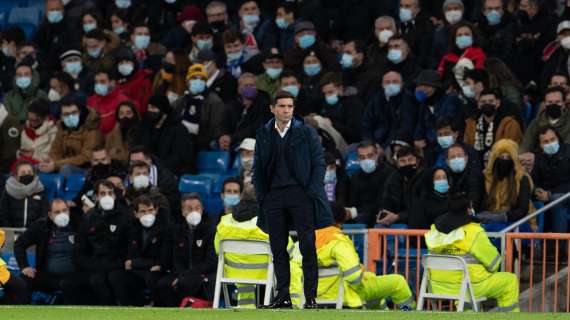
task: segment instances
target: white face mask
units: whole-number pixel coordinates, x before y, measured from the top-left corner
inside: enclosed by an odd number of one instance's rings
[[[570,49],[570,36],[569,36],[562,38],[560,42],[561,42],[562,47],[565,49]]]
[[[101,208],[106,211],[113,210],[114,208],[114,198],[108,195],[107,195],[103,197],[99,200],[99,201]]]
[[[155,222],[156,218],[157,217],[153,214],[143,214],[139,219],[142,226],[148,228],[152,227]]]
[[[387,43],[389,40],[394,34],[394,32],[390,30],[384,30],[378,33],[378,38],[381,43]]]
[[[449,24],[455,24],[460,21],[461,21],[463,13],[461,10],[453,10],[445,12],[445,17]]]
[[[192,211],[186,216],[186,220],[189,225],[194,227],[198,225],[201,222],[202,214],[196,211]]]
[[[70,220],[69,213],[63,213],[63,212],[58,214],[54,217],[53,221],[56,226],[62,228],[66,227],[69,223]]]
[[[167,97],[170,105],[173,105],[175,101],[177,101],[180,97],[179,95],[174,92],[170,91],[167,92]]]
[[[52,88],[52,89],[49,90],[48,94],[48,98],[51,102],[55,102],[60,101],[61,97],[61,96],[57,91]]]
[[[133,178],[133,185],[136,190],[144,189],[148,187],[150,183],[150,181],[149,176],[145,175],[140,175]]]

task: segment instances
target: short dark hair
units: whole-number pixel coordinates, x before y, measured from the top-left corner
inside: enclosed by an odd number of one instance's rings
[[[465,147],[460,143],[455,143],[453,144],[447,149],[448,151],[453,148],[458,148],[462,149],[465,154],[467,154]]]
[[[81,22],[86,15],[90,15],[91,16],[95,19],[97,23],[97,27],[101,28],[104,23],[101,13],[98,10],[94,9],[89,9],[82,12],[80,19],[81,17]]]
[[[214,33],[210,24],[204,21],[202,22],[197,22],[192,28],[192,36],[203,35],[213,35]]]
[[[366,44],[363,40],[354,38],[355,39],[350,39],[346,41],[345,40],[345,45],[350,43],[354,43],[356,53],[364,53],[366,49]]]
[[[50,113],[50,105],[49,101],[43,98],[39,98],[34,100],[30,103],[30,104],[28,108],[28,113],[33,113],[37,115],[42,118],[46,118]]]
[[[80,110],[80,106],[77,100],[73,97],[69,96],[70,97],[65,97],[61,100],[60,105],[62,107],[71,106],[75,106],[79,108]]]
[[[281,74],[279,78],[280,82],[285,78],[293,77],[299,80],[299,78],[297,74],[292,70],[288,69],[285,69]]]
[[[238,184],[240,189],[240,193],[243,189],[243,184],[241,180],[237,177],[230,177],[226,179],[225,179],[223,183],[222,189],[222,193],[224,191],[227,184],[234,183]]]
[[[546,89],[543,96],[544,98],[549,94],[559,92],[562,96],[564,100],[565,94],[565,90],[560,86],[554,86]]]
[[[277,9],[282,8],[284,9],[285,13],[293,13],[295,17],[296,15],[296,8],[297,10],[296,3],[294,2],[281,2],[277,5]]]
[[[464,80],[469,79],[475,80],[473,81],[477,83],[482,83],[484,88],[488,88],[489,86],[489,75],[487,71],[482,69],[470,69],[466,70],[463,78]]]
[[[359,142],[357,146],[357,150],[360,149],[371,147],[375,147],[374,148],[376,147],[375,141],[374,143],[372,140],[364,140],[360,142]]]
[[[97,70],[94,74],[96,76],[100,74],[106,74],[108,76],[109,80],[109,81],[114,80],[115,80],[117,76],[116,73],[110,70],[100,69],[101,70]]]
[[[563,140],[556,128],[551,125],[547,125],[539,128],[538,133],[536,136],[537,137],[537,141],[539,144],[540,140],[540,136],[544,135],[545,134],[549,131],[552,131],[556,136],[559,141],[559,143],[562,143]]]
[[[150,27],[144,22],[138,22],[133,25],[132,29],[133,33],[135,29],[138,28],[147,28],[150,32]]]
[[[64,199],[60,198],[54,198],[50,203],[49,207],[49,211],[50,213],[53,209],[53,205],[58,202],[64,203],[68,208],[67,203]]]
[[[345,207],[341,204],[337,202],[332,202],[330,205],[331,207],[335,222],[335,223],[339,224],[343,224],[346,220],[346,212]]]
[[[138,197],[137,197],[134,202],[133,205],[133,209],[134,211],[138,211],[140,205],[151,206],[155,208],[157,207],[152,198],[146,195],[142,195]]]
[[[108,151],[104,145],[103,144],[99,144],[97,145],[92,149],[92,153],[97,152],[104,151],[108,152]]]
[[[96,182],[93,189],[97,195],[100,190],[101,186],[103,186],[112,190],[113,190],[114,193],[116,190],[115,186],[110,181],[104,180],[100,180]]]
[[[281,99],[285,99],[289,98],[295,100],[295,96],[289,92],[284,90],[278,90],[275,95],[274,99],[273,100],[273,106],[276,106],[277,102]]]
[[[1,32],[1,38],[2,40],[6,40],[8,42],[15,42],[16,46],[18,46],[23,42],[26,40],[26,34],[20,27],[14,26],[7,28]]]
[[[199,193],[191,192],[193,193],[189,193],[182,195],[181,199],[181,203],[183,203],[190,200],[198,200],[202,205],[202,199]]]
[[[436,122],[436,130],[442,129],[448,127],[450,127],[452,131],[457,132],[457,130],[455,122],[451,120],[451,119],[447,117],[443,117]]]
[[[403,146],[397,151],[396,155],[396,159],[398,159],[402,157],[411,155],[417,158],[418,158],[418,156],[414,149],[415,148],[409,147]]]
[[[146,162],[142,161],[134,161],[129,167],[129,174],[132,174],[135,168],[141,167],[145,167],[146,168],[150,171],[150,167]]]
[[[95,39],[101,41],[105,41],[107,40],[104,33],[101,29],[98,28],[101,26],[97,26],[99,27],[90,31],[85,34],[85,38],[90,39]]]
[[[339,86],[343,85],[342,76],[338,73],[330,72],[326,72],[328,73],[324,74],[319,83],[319,84],[321,88],[329,84],[333,84],[335,86]]]
[[[223,32],[222,36],[222,40],[224,44],[236,42],[234,41],[240,41],[241,43],[245,43],[245,38],[243,34],[235,29],[236,28],[231,28]]]
[[[140,145],[136,145],[131,148],[129,154],[129,159],[132,154],[139,153],[143,153],[143,155],[147,158],[152,158],[151,154],[145,146]]]
[[[563,77],[568,81],[566,82],[570,81],[570,79],[568,75],[560,72],[555,72],[557,73],[552,74],[549,79],[550,82],[553,79],[551,78],[558,77]]]
[[[65,85],[69,88],[70,91],[74,91],[75,87],[74,88],[75,83],[74,79],[68,73],[64,72],[56,72],[53,76],[52,78],[58,80],[58,82],[59,82]]]
[[[501,99],[501,95],[500,94],[497,90],[493,89],[483,89],[479,96],[481,97],[485,95],[494,95],[496,99]]]

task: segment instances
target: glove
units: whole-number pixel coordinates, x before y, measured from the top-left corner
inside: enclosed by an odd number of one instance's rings
[[[492,223],[507,222],[507,216],[506,212],[497,212],[485,211],[476,214],[476,217],[480,219],[482,223]]]

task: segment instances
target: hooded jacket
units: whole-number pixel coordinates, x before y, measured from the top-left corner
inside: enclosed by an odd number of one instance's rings
[[[0,199],[0,226],[15,228],[27,228],[29,224],[47,214],[49,207],[48,200],[42,184],[36,175],[34,179],[30,184],[26,185],[22,184],[14,177],[10,177],[6,183],[5,189]]]
[[[130,77],[123,79],[118,82],[117,88],[121,91],[128,97],[137,102],[140,107],[142,112],[141,115],[143,115],[146,110],[148,104],[148,100],[153,93],[151,80],[152,71],[147,69],[136,69],[137,62],[133,61],[135,68],[132,73]]]
[[[533,152],[538,151],[537,139],[540,128],[551,125],[554,127],[561,136],[564,141],[570,141],[570,112],[563,112],[562,115],[556,123],[551,124],[549,119],[545,112],[541,112],[534,120],[533,119],[525,131],[524,136],[520,145],[519,153]]]
[[[116,121],[115,113],[119,105],[124,101],[132,101],[129,97],[122,92],[117,86],[113,91],[109,92],[106,96],[102,96],[95,94],[91,96],[87,99],[87,107],[98,112],[100,116],[100,129],[102,134],[106,135],[114,128]],[[137,110],[141,114],[143,110],[141,106],[135,101],[133,101]]]
[[[13,85],[13,89],[6,93],[3,98],[3,102],[9,114],[16,116],[20,122],[24,122],[27,118],[28,107],[33,100],[40,98],[48,99],[46,93],[39,88],[40,82],[40,77],[37,71],[33,70],[32,75],[32,81],[29,87],[25,89],[21,89],[16,86],[16,79],[14,76]]]
[[[57,125],[53,119],[46,119],[41,126],[36,129],[31,128],[26,124],[21,136],[21,149],[33,149],[34,151],[32,157],[35,160],[42,161],[49,155],[53,141],[54,141],[58,130]]]

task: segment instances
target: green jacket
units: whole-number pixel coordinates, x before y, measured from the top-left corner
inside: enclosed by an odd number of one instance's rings
[[[28,105],[37,98],[43,98],[47,99],[47,96],[45,92],[39,89],[40,79],[39,73],[34,70],[32,76],[32,82],[30,86],[23,90],[17,87],[14,78],[13,85],[13,89],[6,93],[3,99],[4,104],[9,114],[15,116],[22,124],[27,118]]]
[[[279,88],[279,78],[275,79],[271,79],[266,73],[263,73],[263,74],[256,76],[256,85],[258,90],[260,90],[264,91],[268,93],[270,97],[273,97]]]
[[[537,147],[538,133],[541,127],[550,125],[550,122],[544,111],[536,117],[529,125],[524,134],[523,140],[520,146],[519,153],[534,152]],[[570,142],[570,112],[564,112],[561,117],[557,123],[552,125],[558,132],[562,138],[566,142]]]

